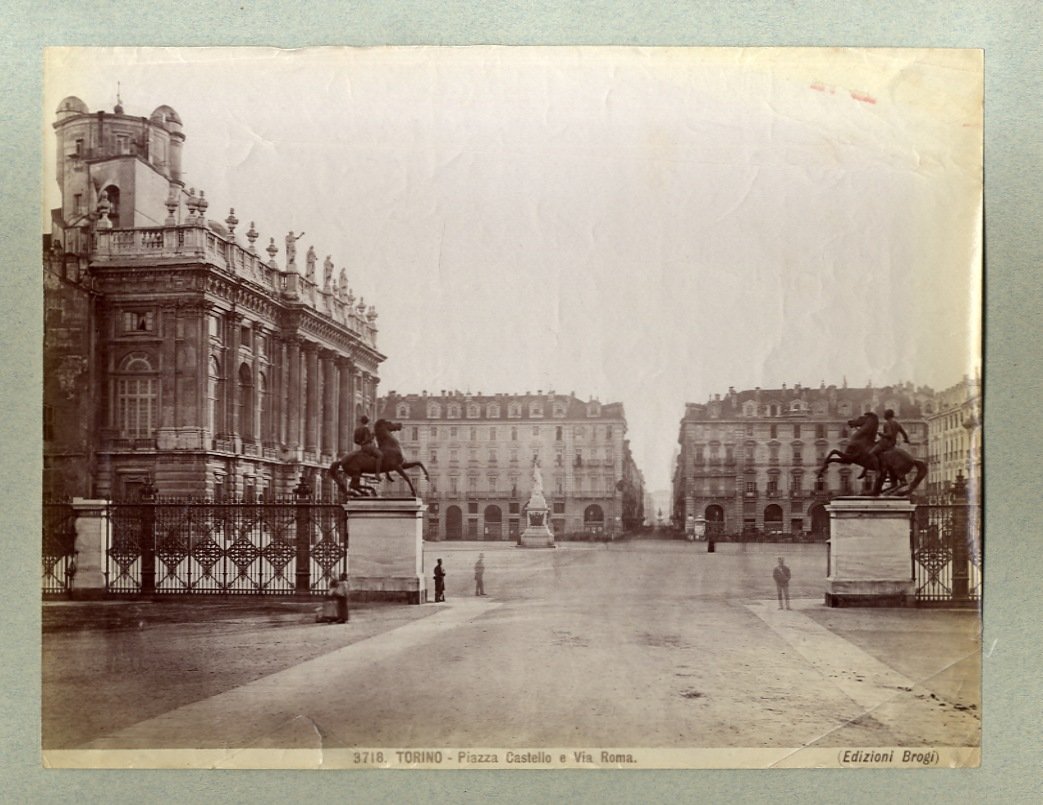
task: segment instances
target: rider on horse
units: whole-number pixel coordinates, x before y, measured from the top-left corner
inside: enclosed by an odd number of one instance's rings
[[[367,416],[363,415],[360,420],[360,424],[355,430],[353,436],[354,443],[359,446],[360,451],[374,457],[376,461],[376,466],[374,474],[379,477],[381,470],[383,455],[382,451],[377,445],[375,437],[373,433],[368,426],[369,420]]]
[[[869,456],[875,461],[879,461],[879,456],[884,452],[896,448],[898,441],[898,435],[902,436],[906,444],[910,443],[909,437],[902,426],[895,418],[895,413],[893,409],[887,409],[884,413],[884,422],[878,440],[869,452]]]

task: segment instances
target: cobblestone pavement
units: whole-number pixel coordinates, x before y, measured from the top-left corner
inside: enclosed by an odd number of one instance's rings
[[[448,571],[446,604],[414,606],[372,605],[354,607],[349,625],[315,624],[312,604],[226,601],[48,605],[44,608],[44,748],[102,747],[523,746],[773,747],[798,746],[975,745],[979,739],[980,646],[977,614],[969,611],[828,609],[821,605],[825,554],[823,545],[723,545],[712,555],[700,544],[646,541],[617,544],[567,544],[554,550],[520,550],[507,543],[425,544],[426,566],[441,556]],[[792,567],[794,610],[777,610],[771,572],[778,554]],[[474,597],[472,567],[479,551],[485,552],[487,598]]]

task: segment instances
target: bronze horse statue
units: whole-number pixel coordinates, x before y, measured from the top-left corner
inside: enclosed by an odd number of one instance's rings
[[[848,426],[857,429],[850,438],[843,452],[836,449],[830,451],[816,476],[821,478],[830,463],[855,464],[875,473],[875,482],[871,492],[872,496],[910,494],[920,485],[927,473],[927,464],[915,458],[906,451],[896,447],[882,452],[875,456],[871,454],[879,427],[879,418],[874,412],[868,412],[847,422]],[[906,475],[915,468],[916,476],[910,485],[906,480]],[[890,480],[890,485],[884,490],[885,480]]]
[[[360,450],[355,450],[339,458],[330,465],[328,473],[346,498],[365,495],[376,496],[376,488],[362,483],[362,474],[373,474],[376,469],[376,458]],[[377,445],[383,454],[381,470],[389,481],[392,477],[391,473],[396,472],[405,480],[411,491],[413,497],[417,496],[416,489],[404,470],[419,467],[423,472],[426,479],[431,480],[428,471],[420,461],[406,462],[399,443],[392,433],[402,429],[401,423],[378,418],[374,426]],[[351,485],[345,486],[342,475],[347,475]]]

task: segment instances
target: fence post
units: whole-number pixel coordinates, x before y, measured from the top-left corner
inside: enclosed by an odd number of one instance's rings
[[[147,477],[140,493],[142,509],[140,542],[141,552],[141,594],[155,594],[155,562],[156,546],[155,531],[156,509],[156,490],[150,477]]]
[[[310,500],[313,491],[304,472],[302,472],[299,484],[294,490],[294,494],[296,505],[296,593],[303,595],[309,594],[311,586],[310,579],[311,512]]]
[[[966,505],[966,483],[961,472],[958,472],[952,490],[953,509],[952,526],[952,555],[953,559],[952,594],[954,602],[963,602],[969,599],[969,584],[968,521]]]

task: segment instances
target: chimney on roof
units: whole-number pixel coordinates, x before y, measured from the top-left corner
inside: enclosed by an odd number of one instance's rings
[[[422,396],[425,397],[427,396],[427,391],[425,388],[422,392]]]
[[[783,382],[781,386],[781,388],[784,392],[787,388],[787,386],[785,382]]]
[[[543,392],[542,389],[538,389],[537,394],[537,396],[542,396]]]
[[[802,390],[802,386],[799,382],[794,384],[794,389],[796,392],[800,392]]]
[[[719,394],[715,394],[714,397],[716,401],[720,401],[721,397],[721,395]]]

